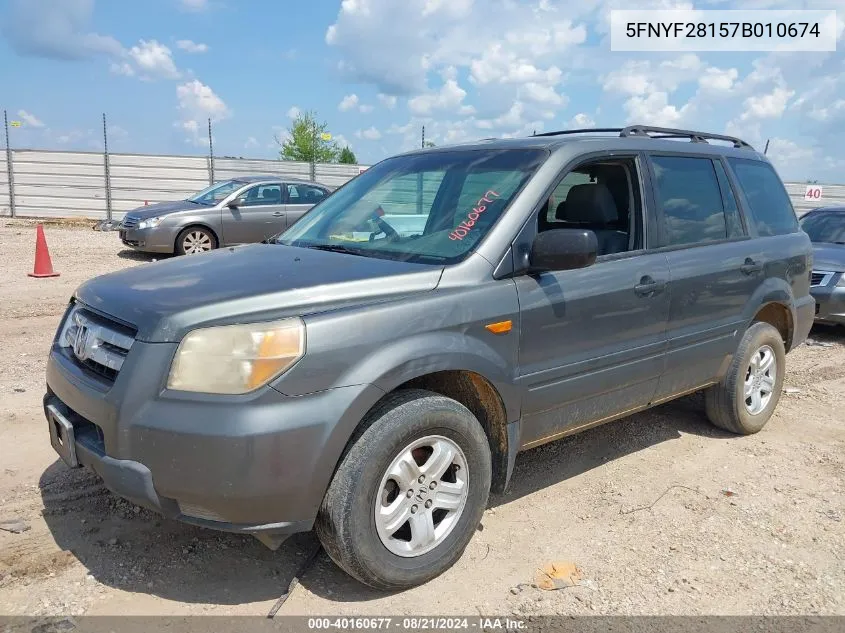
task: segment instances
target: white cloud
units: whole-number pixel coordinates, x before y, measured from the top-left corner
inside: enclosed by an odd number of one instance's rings
[[[133,60],[139,71],[147,77],[160,77],[173,79],[179,78],[180,74],[174,63],[171,50],[166,46],[155,40],[140,40],[138,45],[132,47],[128,52],[129,57]]]
[[[178,40],[176,44],[178,48],[187,52],[196,54],[199,53],[204,53],[208,52],[209,48],[207,44],[201,43],[196,43],[191,40],[187,39]]]
[[[495,43],[483,52],[480,58],[473,60],[470,64],[470,78],[473,83],[482,85],[494,82],[503,83],[522,83],[529,82],[555,85],[561,80],[563,73],[558,67],[553,65],[542,70],[526,59],[518,57],[517,54],[507,49],[500,43]]]
[[[585,113],[578,113],[570,119],[567,127],[577,129],[586,128],[591,128],[596,126],[596,122],[592,117]]]
[[[412,114],[419,116],[428,116],[437,111],[443,110],[456,111],[460,114],[471,114],[475,109],[471,106],[462,105],[463,101],[467,94],[466,90],[462,89],[455,79],[447,79],[439,90],[434,93],[423,94],[409,99],[408,106]]]
[[[397,97],[380,93],[377,96],[380,103],[390,110],[394,109],[396,105],[397,101]]]
[[[94,0],[10,0],[7,13],[0,29],[16,52],[22,55],[68,60],[78,60],[103,55],[116,56],[122,54],[122,45],[113,37],[92,32],[89,27],[94,9]]]
[[[358,104],[359,99],[356,94],[351,94],[343,97],[337,108],[341,111],[347,111],[355,108]]]
[[[110,70],[113,74],[117,74],[131,77],[135,75],[135,71],[133,67],[129,63],[125,62],[112,62],[110,65]]]
[[[295,105],[288,109],[288,110],[286,114],[288,118],[293,119],[295,119],[300,116],[301,112],[300,108],[299,108]]]
[[[187,141],[200,145],[206,142],[203,132],[208,118],[214,121],[219,121],[232,115],[226,103],[209,87],[196,79],[177,86],[176,90],[179,110],[182,118],[176,125],[182,128],[188,135]]]
[[[519,88],[518,93],[520,99],[534,102],[540,104],[559,106],[564,106],[568,101],[566,97],[558,93],[551,86],[533,82],[527,82]]]
[[[628,115],[627,122],[666,127],[678,127],[684,118],[690,111],[690,105],[686,104],[679,108],[668,103],[668,94],[664,92],[655,92],[644,96],[633,96],[625,102],[624,107]]]
[[[381,132],[374,127],[371,127],[364,130],[359,130],[355,133],[358,138],[362,138],[366,140],[379,140],[382,136]]]
[[[349,141],[345,136],[341,134],[336,134],[338,135],[334,135],[333,139],[340,148],[348,147],[352,150],[352,145]]]
[[[742,120],[751,119],[758,119],[779,118],[784,112],[787,106],[789,99],[796,93],[783,87],[778,85],[771,93],[755,96],[748,97],[744,103],[746,109],[740,117]]]
[[[258,141],[255,137],[249,136],[244,144],[244,149],[251,149],[256,148],[260,145]]]
[[[180,0],[181,7],[188,11],[196,12],[200,12],[206,10],[209,6],[209,0]]]
[[[367,104],[360,104],[358,110],[362,113],[368,113],[372,112],[375,108],[371,105]]]
[[[42,128],[46,125],[34,115],[22,109],[18,111],[18,115],[23,121],[27,126],[34,128]]]
[[[725,70],[714,67],[707,67],[698,78],[700,89],[711,92],[727,92],[731,90],[738,78],[740,72],[735,68],[730,68]]]

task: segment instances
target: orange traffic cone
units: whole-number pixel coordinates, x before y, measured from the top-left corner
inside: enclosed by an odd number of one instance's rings
[[[42,224],[38,224],[37,228],[36,249],[35,256],[34,271],[28,275],[37,278],[52,277],[60,276],[58,272],[54,272]]]

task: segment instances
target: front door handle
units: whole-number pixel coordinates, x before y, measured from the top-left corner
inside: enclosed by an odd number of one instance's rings
[[[666,285],[665,282],[659,282],[655,280],[650,276],[646,275],[641,278],[639,283],[634,286],[634,290],[637,295],[643,297],[649,297],[660,293],[664,290]]]
[[[755,262],[752,258],[748,257],[740,268],[741,272],[746,275],[752,275],[762,271],[763,267],[762,264]]]
[[[271,214],[273,215],[271,216],[278,217],[282,217],[285,215],[284,212],[275,212]]]

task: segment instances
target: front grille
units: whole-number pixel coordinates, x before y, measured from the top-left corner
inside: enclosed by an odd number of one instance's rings
[[[133,229],[137,227],[140,221],[140,219],[134,216],[126,215],[121,223],[120,228],[125,229]]]
[[[823,286],[827,285],[830,281],[834,274],[833,272],[825,271],[812,271],[810,279],[810,285],[814,287],[817,286]]]
[[[135,332],[131,328],[94,313],[81,307],[76,307],[68,315],[59,344],[67,349],[70,357],[82,367],[107,382],[114,382],[134,341]]]

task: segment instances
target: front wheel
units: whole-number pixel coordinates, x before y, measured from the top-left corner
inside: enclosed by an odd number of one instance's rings
[[[208,229],[201,227],[189,227],[181,232],[177,238],[176,243],[176,250],[178,255],[195,254],[211,251],[217,247],[217,240],[213,233]]]
[[[785,347],[779,331],[767,322],[755,322],[746,331],[729,368],[721,382],[705,391],[705,404],[707,416],[714,425],[735,433],[748,435],[760,431],[772,416],[781,395],[785,371]]]
[[[365,584],[381,590],[399,590],[419,585],[443,573],[457,561],[472,537],[486,507],[491,481],[491,459],[488,441],[478,421],[469,410],[454,400],[424,390],[403,390],[389,396],[373,410],[364,424],[364,429],[343,458],[323,501],[315,528],[324,548],[335,563],[345,571]]]

